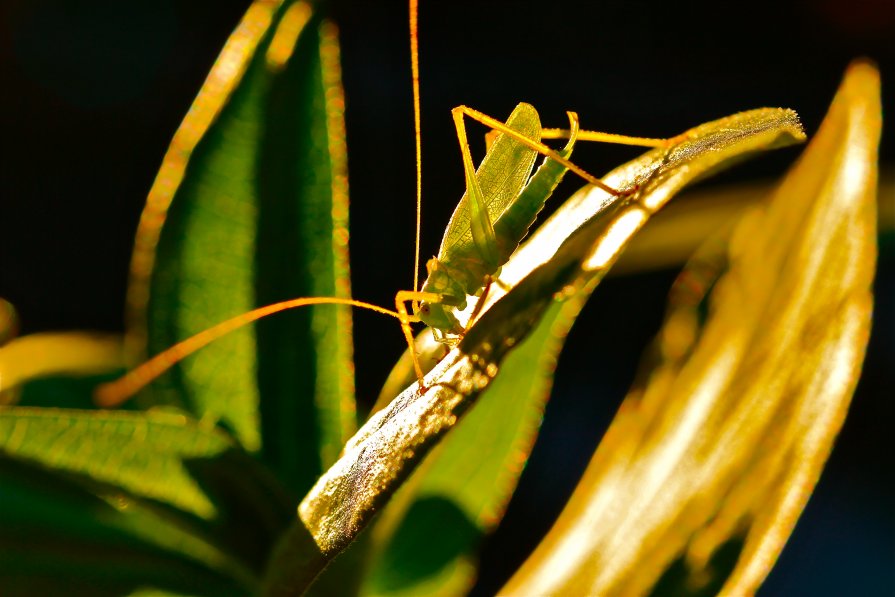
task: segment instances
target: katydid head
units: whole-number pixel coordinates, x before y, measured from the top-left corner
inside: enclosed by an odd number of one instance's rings
[[[423,301],[419,304],[419,310],[417,315],[421,321],[433,329],[436,333],[436,338],[441,332],[441,335],[459,335],[464,331],[457,318],[451,311],[455,308],[444,303]]]
[[[466,293],[463,287],[451,274],[450,269],[433,257],[426,264],[428,276],[422,287],[422,292],[439,296],[440,300],[424,300],[420,302],[416,314],[423,323],[443,334],[452,335],[462,334],[464,328],[452,312],[456,308],[462,309],[466,307]]]

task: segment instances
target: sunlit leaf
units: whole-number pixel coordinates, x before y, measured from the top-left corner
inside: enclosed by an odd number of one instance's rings
[[[875,68],[862,63],[851,66],[819,132],[765,207],[740,222],[726,252],[706,249],[683,274],[664,328],[657,341],[658,367],[629,394],[555,527],[500,594],[556,594],[628,595],[645,593],[746,595],[754,592],[770,570],[815,485],[844,417],[859,374],[870,326],[871,284],[875,265],[877,149],[880,132],[879,80]],[[707,321],[700,323],[701,294],[693,295],[694,282],[704,294],[725,261],[729,270],[713,284]]]
[[[372,556],[362,593],[373,595],[452,595],[465,593],[475,577],[476,561],[481,541],[500,521],[536,438],[545,404],[549,397],[557,356],[561,349],[567,332],[583,304],[581,298],[557,304],[550,309],[528,339],[507,356],[486,394],[432,452],[385,508],[372,532]]]
[[[594,287],[632,234],[682,186],[750,153],[802,140],[803,136],[795,114],[788,110],[766,109],[739,114],[692,129],[680,143],[667,149],[652,151],[605,177],[608,184],[616,188],[637,190],[619,199],[596,189],[587,189],[572,199],[523,246],[503,269],[500,278],[516,288],[492,305],[466,335],[458,347],[445,357],[425,379],[429,389],[423,392],[414,384],[373,416],[347,444],[341,459],[327,471],[299,506],[300,524],[295,524],[273,560],[269,588],[271,594],[289,594],[308,584],[324,563],[347,546],[435,443],[450,429],[499,371],[504,358],[514,346],[522,344],[542,318],[549,327],[562,309],[564,299],[580,298]]]
[[[57,332],[55,333],[35,333],[15,339],[0,347],[0,404],[4,403],[4,392],[10,388],[20,385],[30,380],[55,375],[90,375],[124,368],[124,361],[121,337],[117,335],[82,332]]]
[[[746,212],[768,196],[776,186],[774,181],[764,181],[722,185],[685,192],[666,208],[656,215],[632,241],[613,268],[612,275],[647,271],[680,266],[694,253],[704,240],[723,227],[728,227]],[[895,176],[887,177],[881,172],[878,188],[879,204],[878,225],[880,238],[884,239],[895,233]]]
[[[259,306],[298,296],[348,296],[347,207],[342,100],[335,29],[305,2],[268,2],[255,1],[228,42],[173,141],[150,193],[138,230],[129,291],[130,337],[138,346],[145,337],[147,353],[154,354],[221,321]],[[142,404],[173,404],[201,418],[220,419],[249,451],[258,451],[299,496],[336,457],[342,445],[355,428],[351,350],[351,321],[346,307],[322,306],[293,311],[233,333],[179,365],[153,388]]]

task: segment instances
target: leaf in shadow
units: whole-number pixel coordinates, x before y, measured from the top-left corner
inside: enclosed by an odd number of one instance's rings
[[[880,115],[878,72],[869,64],[855,63],[849,70],[818,133],[764,208],[739,221],[726,251],[709,245],[684,272],[672,295],[672,304],[655,350],[658,363],[643,384],[637,384],[626,399],[557,523],[500,594],[642,594],[669,585],[679,594],[702,594],[707,586],[717,586],[723,595],[752,594],[767,575],[812,491],[842,423],[859,374],[869,333],[872,299],[870,291],[876,256],[876,186]],[[712,559],[732,541],[741,544],[733,566],[712,567]],[[709,311],[704,322],[699,309],[710,288]],[[686,571],[684,579],[672,582],[669,568]],[[729,271],[716,278],[725,264]]]
[[[407,592],[410,587],[418,594],[436,595],[445,593],[445,587],[453,585],[451,578],[458,573],[456,559],[464,559],[480,538],[481,530],[453,500],[430,495],[417,497],[406,511],[399,527],[389,539],[378,562],[380,573],[374,580],[373,586],[363,592],[383,595]]]
[[[131,524],[137,536],[155,540],[153,523],[143,519],[165,518],[181,539],[161,544],[228,573],[245,569],[240,574],[251,576],[260,573],[276,537],[286,528],[293,514],[293,500],[263,468],[234,446],[231,438],[222,431],[205,428],[183,416],[156,412],[103,412],[16,407],[0,410],[0,451],[25,463],[38,463],[65,478],[75,478],[87,490],[112,501],[122,512],[121,522]],[[159,525],[159,537],[165,537],[165,525]]]
[[[299,506],[300,523],[292,526],[305,542],[307,533],[314,539],[316,554],[289,548],[290,536],[285,537],[281,553],[308,559],[319,557],[316,565],[302,568],[303,573],[315,574],[328,560],[347,546],[425,455],[454,424],[498,373],[505,356],[540,325],[552,326],[570,298],[581,300],[597,283],[632,234],[682,186],[748,154],[801,140],[804,134],[793,111],[764,109],[736,115],[689,130],[685,139],[668,149],[652,151],[605,177],[607,184],[616,188],[637,190],[620,198],[589,188],[573,198],[530,239],[503,268],[500,279],[516,287],[493,303],[467,333],[460,345],[442,360],[426,378],[428,389],[423,392],[414,384],[371,418],[346,446],[342,458],[324,474]],[[267,589],[270,594],[287,595],[313,580],[289,574],[289,559],[274,561]]]
[[[40,465],[12,458],[0,452],[0,585],[5,596],[59,595],[108,596],[125,595],[138,588],[147,586],[208,596],[245,594],[251,585],[251,575],[201,538],[184,529],[182,524],[151,504],[130,497],[118,488],[97,482],[81,475],[48,470]]]

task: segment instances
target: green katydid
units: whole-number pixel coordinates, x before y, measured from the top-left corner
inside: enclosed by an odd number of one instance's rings
[[[414,369],[421,388],[425,388],[423,370],[413,349],[414,343],[410,324],[421,322],[431,327],[439,341],[454,344],[466,331],[453,312],[466,308],[468,296],[487,294],[492,283],[501,284],[496,274],[525,236],[557,184],[569,170],[613,195],[622,195],[568,160],[576,140],[598,141],[650,147],[666,146],[675,139],[651,139],[580,130],[577,114],[568,111],[569,129],[541,129],[538,114],[532,106],[521,103],[504,123],[466,106],[454,107],[452,114],[460,147],[467,189],[449,222],[438,255],[427,262],[428,278],[419,289],[417,276],[419,257],[419,217],[421,194],[419,71],[418,63],[417,0],[410,0],[410,23],[417,163],[417,239],[414,290],[399,291],[395,296],[396,311],[354,299],[331,297],[302,297],[255,309],[218,324],[163,351],[116,381],[100,387],[97,392],[97,402],[108,407],[128,398],[184,357],[233,330],[271,314],[302,306],[324,304],[348,305],[378,312],[397,318],[409,347]],[[481,123],[497,134],[479,168],[475,170],[467,139],[465,117]],[[540,139],[568,139],[565,147],[558,152],[543,144]],[[546,156],[536,174],[531,174],[537,154]]]

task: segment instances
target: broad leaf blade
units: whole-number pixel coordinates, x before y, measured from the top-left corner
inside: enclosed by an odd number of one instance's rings
[[[651,589],[668,594],[752,594],[768,573],[813,488],[843,420],[859,373],[869,332],[876,235],[875,193],[880,117],[878,73],[866,63],[851,67],[820,131],[764,209],[740,222],[726,256],[731,268],[714,286],[708,320],[700,326],[697,301],[690,298],[673,308],[657,344],[662,359],[644,387],[636,387],[627,398],[560,519],[530,559],[503,590],[504,594],[643,594]],[[698,281],[706,262],[702,257],[683,275]],[[735,564],[715,569],[718,557],[732,550]]]
[[[146,331],[148,352],[154,354],[219,322],[258,306],[300,296],[348,296],[347,237],[347,200],[341,94],[335,29],[303,2],[272,3],[256,1],[228,43],[171,146],[149,198],[138,233],[130,295],[133,338]],[[355,426],[349,314],[345,308],[321,305],[292,312],[231,334],[188,359],[152,388],[146,402],[179,405],[199,418],[218,419],[233,431],[245,449],[261,453],[293,490],[301,494],[333,459]]]
[[[511,292],[494,304],[468,332],[461,344],[438,364],[427,377],[428,390],[422,393],[415,384],[370,419],[346,446],[343,456],[318,482],[299,507],[300,525],[296,525],[284,542],[268,584],[272,594],[285,594],[310,582],[321,566],[351,541],[423,457],[454,424],[499,371],[505,357],[514,346],[521,344],[549,310],[552,314],[555,301],[591,291],[636,227],[622,229],[628,236],[619,233],[619,222],[629,222],[621,216],[633,210],[656,211],[683,185],[749,153],[800,140],[804,136],[792,111],[766,109],[741,114],[693,129],[687,141],[666,151],[653,151],[612,173],[606,181],[618,189],[640,184],[640,190],[620,201],[592,189],[573,199],[546,225],[546,237],[539,231],[503,270],[501,280],[511,271],[510,284],[521,280]]]
[[[58,475],[36,465],[0,455],[0,583],[4,595],[123,595],[138,587],[155,586],[209,596],[240,594],[251,588],[251,576],[241,566],[198,535],[183,527],[183,523],[145,502],[125,496],[120,490],[90,481],[78,475]]]
[[[99,481],[118,485],[127,491],[169,504],[201,518],[212,519],[216,513],[215,506],[202,491],[183,464],[183,460],[191,458],[210,458],[234,447],[225,433],[191,423],[181,415],[162,413],[97,412],[66,409],[48,409],[11,407],[0,410],[0,448],[16,457],[44,463],[54,468],[84,474]]]
[[[277,481],[255,461],[239,450],[228,434],[175,413],[155,412],[103,412],[62,409],[15,407],[0,410],[0,451],[22,461],[38,463],[61,476],[82,479],[87,490],[100,495],[120,496],[122,504],[155,503],[175,525],[202,538],[216,549],[226,551],[257,571],[261,568],[275,539],[287,525],[294,503]]]
[[[4,525],[1,535],[6,541],[22,523],[26,529],[43,526],[40,536],[45,537],[20,554],[24,558],[53,558],[54,543],[69,535],[103,537],[108,530],[120,541],[133,540],[171,553],[153,557],[186,558],[242,582],[250,582],[253,576],[246,565],[221,549],[229,549],[250,564],[259,568],[271,540],[283,521],[268,520],[255,509],[245,507],[238,515],[258,526],[252,533],[227,539],[227,520],[233,500],[217,494],[222,487],[213,470],[216,462],[226,463],[227,469],[242,470],[243,481],[252,481],[253,474],[230,456],[233,448],[231,437],[220,431],[205,429],[176,414],[79,411],[70,409],[12,407],[0,409],[0,451],[4,456],[2,496],[16,514],[14,524]],[[77,494],[71,503],[49,496],[44,500],[24,497],[36,491],[29,488],[43,478],[43,483],[69,485]],[[59,514],[84,506],[81,516]],[[263,506],[272,510],[277,502],[272,499]]]

